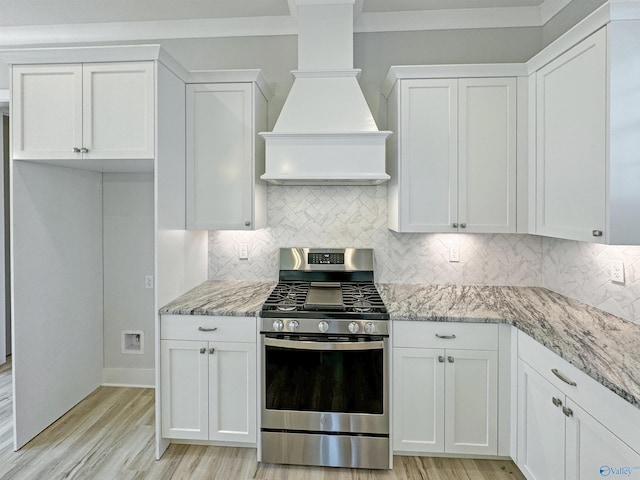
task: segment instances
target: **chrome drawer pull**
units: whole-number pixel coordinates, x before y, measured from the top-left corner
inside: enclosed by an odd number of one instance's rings
[[[448,356],[447,358],[449,363],[454,363],[454,357],[452,356]]]
[[[204,332],[212,332],[217,331],[217,327],[212,328],[200,327],[199,326],[198,330]]]
[[[552,402],[554,406],[558,407],[562,406],[562,402],[559,398],[555,397],[552,397]]]
[[[554,375],[564,382],[571,386],[577,386],[576,382],[575,382],[571,380],[554,368],[551,371]]]
[[[201,354],[205,354],[206,352],[206,348],[202,347],[202,349],[201,347],[199,351],[200,353]]]
[[[444,363],[445,359],[445,357],[443,356],[438,356],[438,360],[440,363]]]
[[[215,351],[215,348],[210,348],[209,350],[209,354],[213,355]]]
[[[573,415],[573,410],[567,407],[562,407],[562,410],[564,414],[568,417],[574,416]]]
[[[436,332],[435,336],[438,338],[443,339],[454,339],[456,338],[456,334],[446,335],[437,334]]]

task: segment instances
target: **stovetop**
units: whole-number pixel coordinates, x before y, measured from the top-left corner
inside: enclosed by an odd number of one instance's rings
[[[373,282],[335,282],[335,285],[320,285],[316,282],[304,281],[280,281],[271,293],[263,305],[260,316],[266,318],[278,317],[283,318],[353,319],[389,320],[389,314]],[[342,303],[311,304],[307,301],[309,292],[315,289],[339,290],[342,297]]]

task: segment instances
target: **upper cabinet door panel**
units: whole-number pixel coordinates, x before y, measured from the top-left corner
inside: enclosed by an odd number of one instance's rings
[[[216,84],[188,85],[187,90],[187,229],[252,229],[252,144],[252,86],[248,83],[233,84]]]
[[[401,91],[400,154],[402,158],[400,172],[401,191],[400,196],[401,231],[418,232],[432,232],[455,231],[451,225],[455,220],[457,212],[457,178],[458,106],[457,79],[421,79],[402,81]]]
[[[593,231],[605,232],[606,198],[606,132],[607,104],[606,30],[602,29],[580,43],[538,71],[537,78],[537,233],[562,238],[599,242],[604,241],[605,236],[594,236]]]
[[[104,64],[84,64],[83,72],[83,147],[87,149],[86,158],[135,159],[154,159],[154,127],[155,123],[154,64],[150,62],[136,63]]]
[[[471,233],[515,233],[516,226],[516,78],[487,78],[485,79],[459,79],[460,114],[459,123],[459,209],[458,220],[460,224],[466,224],[465,231]]]
[[[13,66],[12,91],[13,159],[38,159],[42,158],[57,159],[71,158],[75,155],[73,149],[82,147],[82,65],[55,65],[47,66]]]

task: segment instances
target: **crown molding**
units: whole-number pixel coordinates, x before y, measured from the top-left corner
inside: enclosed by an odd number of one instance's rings
[[[70,24],[0,27],[0,47],[7,47],[54,44],[65,45],[69,44],[141,41],[164,39],[291,35],[297,35],[297,7],[300,2],[333,2],[337,0],[288,0],[290,15],[274,16],[131,22]],[[541,27],[567,5],[572,0],[545,0],[540,6],[497,8],[479,8],[400,12],[363,12],[363,0],[340,0],[354,4],[354,32],[378,32],[401,31],[530,27]],[[637,4],[636,0],[610,0],[611,3]]]

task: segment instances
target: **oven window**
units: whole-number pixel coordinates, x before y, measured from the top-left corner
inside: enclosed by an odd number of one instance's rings
[[[319,351],[265,346],[265,376],[266,392],[265,405],[267,409],[327,412],[383,414],[384,358],[382,349],[355,351]]]

